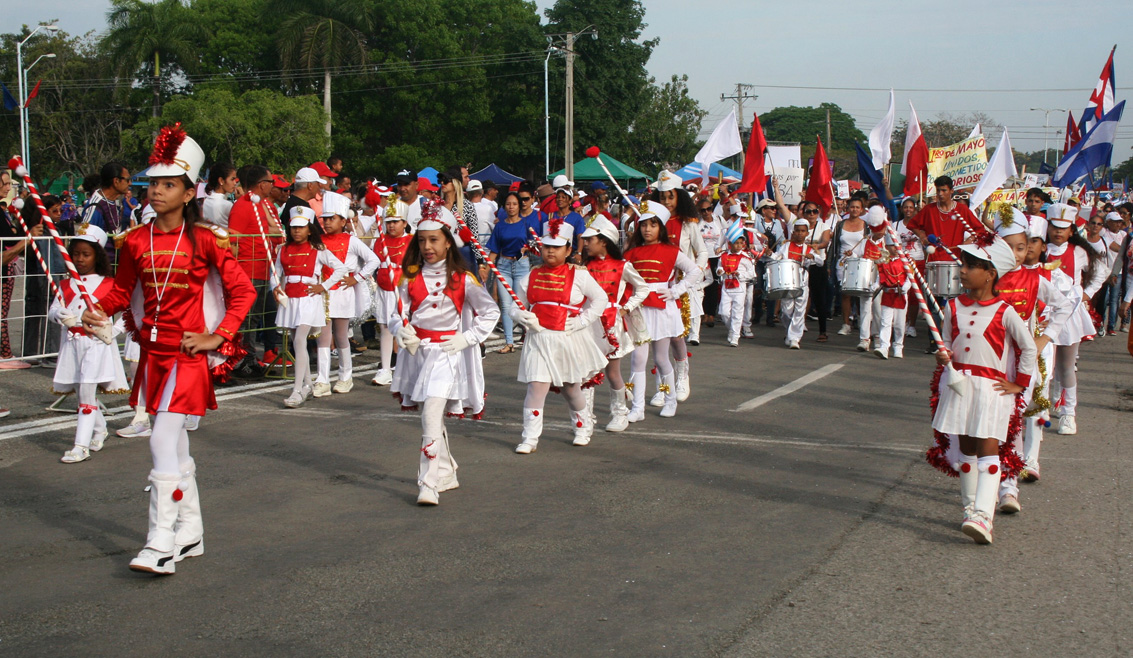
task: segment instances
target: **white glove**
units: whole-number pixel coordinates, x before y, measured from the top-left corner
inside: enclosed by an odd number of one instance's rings
[[[536,315],[533,312],[514,308],[511,313],[512,319],[526,327],[529,330],[537,332],[544,330],[540,324]]]
[[[57,316],[60,323],[69,328],[77,326],[80,322],[80,318],[68,309],[64,308],[59,310]]]
[[[457,353],[473,345],[466,337],[463,332],[459,332],[442,341],[441,346],[444,351],[448,354],[452,354]]]
[[[589,322],[580,316],[575,316],[566,318],[564,329],[566,333],[570,334],[585,328],[589,325]]]
[[[415,329],[412,325],[407,323],[402,326],[399,330],[397,336],[398,341],[401,346],[412,354],[415,354],[416,350],[420,346],[421,340],[417,335]]]
[[[660,299],[667,302],[670,301],[674,301],[678,297],[674,293],[673,289],[667,287],[656,291],[657,294]]]

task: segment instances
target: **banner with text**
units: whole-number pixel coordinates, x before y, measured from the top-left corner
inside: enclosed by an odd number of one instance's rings
[[[928,167],[930,180],[942,175],[946,175],[952,178],[956,189],[974,188],[979,182],[988,164],[985,137],[981,134],[953,145],[930,149]]]
[[[1026,195],[1029,188],[1023,187],[1016,189],[1002,189],[994,191],[987,199],[987,203],[992,204],[1005,201],[1020,208],[1024,206]],[[1060,191],[1058,188],[1050,187],[1040,188],[1053,198],[1057,199]]]
[[[774,175],[769,164],[765,168],[766,175],[774,180],[774,184],[777,186],[785,204],[791,205],[800,203],[803,193],[803,187],[805,172],[802,168],[775,166]]]

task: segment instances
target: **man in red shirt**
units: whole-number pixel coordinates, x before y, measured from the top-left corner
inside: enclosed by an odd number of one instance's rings
[[[251,355],[255,355],[253,335],[257,335],[264,345],[264,361],[269,362],[275,359],[278,339],[273,328],[275,320],[276,302],[269,281],[268,253],[265,249],[263,233],[266,237],[273,251],[282,241],[282,234],[268,196],[275,181],[267,168],[259,165],[251,165],[241,168],[241,186],[247,192],[234,203],[229,215],[229,231],[232,235],[231,241],[237,261],[252,281],[257,293],[257,299],[244,324],[245,345]],[[257,203],[253,204],[252,195],[258,197]]]
[[[980,225],[980,221],[967,206],[957,203],[953,198],[953,180],[948,176],[940,176],[933,181],[936,189],[936,202],[925,206],[916,216],[907,222],[907,227],[914,232],[923,244],[933,244],[928,236],[936,236],[935,249],[927,258],[928,262],[948,261],[953,260],[942,246],[955,253],[958,245],[965,242],[964,235],[969,226],[975,227]]]

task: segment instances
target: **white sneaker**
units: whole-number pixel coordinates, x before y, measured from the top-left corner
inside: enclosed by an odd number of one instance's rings
[[[649,401],[649,406],[659,407],[663,406],[665,396],[663,392],[658,391]]]
[[[898,359],[903,359],[903,348],[899,347],[894,347],[892,357]]]
[[[754,333],[750,327],[744,327],[741,332],[742,338],[754,338]]]
[[[191,415],[187,415],[185,421],[184,426],[186,431],[190,432],[197,431],[199,427],[200,421],[200,416]]]
[[[392,370],[383,368],[377,372],[372,380],[372,384],[378,386],[388,386],[392,384]]]
[[[991,522],[983,512],[977,511],[962,523],[961,529],[964,534],[970,537],[978,544],[990,544],[993,542]]]
[[[916,327],[912,326],[908,326],[905,331],[905,337],[915,338],[917,335]]]
[[[1077,435],[1075,416],[1070,415],[1066,415],[1061,418],[1060,425],[1058,431],[1058,435]]]
[[[837,335],[843,335],[841,336],[849,335],[852,331],[851,325],[847,324],[843,324],[837,333]]]
[[[732,347],[738,347],[738,340],[733,340],[735,341],[728,341],[728,345]]]
[[[644,409],[633,410],[632,407],[626,417],[626,418],[629,423],[634,423],[643,421],[645,418]]]
[[[290,408],[298,408],[305,402],[306,398],[302,391],[294,391],[284,402],[285,407]]]
[[[60,460],[63,463],[77,463],[89,459],[90,455],[88,449],[78,445],[76,445],[64,453]]]
[[[143,422],[133,423],[116,431],[116,435],[123,438],[148,437],[152,432],[148,418]]]
[[[870,349],[870,341],[867,339],[859,342],[857,346],[857,351],[862,352],[868,352]]]
[[[105,440],[108,435],[108,431],[96,431],[93,435],[89,449],[93,452],[99,451],[103,448]]]
[[[439,505],[439,496],[436,490],[423,485],[419,487],[419,494],[417,500],[417,504],[423,506],[434,506]]]
[[[878,348],[873,350],[873,354],[880,359],[886,360],[888,357],[885,352]]]
[[[174,574],[176,562],[174,552],[162,552],[149,548],[144,548],[129,564],[130,570],[152,573],[162,575]]]
[[[332,388],[329,383],[315,382],[313,386],[312,396],[316,398],[328,397],[332,395]]]
[[[1016,495],[1011,494],[1006,494],[1000,502],[999,509],[1000,512],[1006,514],[1014,514],[1021,511],[1021,506]]]
[[[333,388],[333,392],[343,394],[348,393],[352,390],[353,386],[353,379],[348,379],[346,380],[340,380],[336,382]]]
[[[529,440],[525,439],[522,443],[518,444],[514,451],[518,454],[529,454],[533,452],[537,449],[538,439]]]
[[[798,340],[792,340],[789,344],[789,349],[797,350],[801,349],[800,344]]]

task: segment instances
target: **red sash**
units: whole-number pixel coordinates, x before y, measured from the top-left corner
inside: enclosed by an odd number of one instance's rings
[[[739,253],[725,253],[720,256],[720,266],[725,274],[724,285],[725,289],[736,289],[740,287],[740,282],[736,274],[743,259],[743,255]]]
[[[792,242],[788,246],[786,257],[788,259],[797,261],[801,263],[803,259],[811,253],[811,249],[809,245],[798,245]]]
[[[670,244],[655,244],[634,248],[625,254],[626,258],[649,284],[666,283],[672,278],[677,258],[680,252],[678,248]],[[667,304],[652,290],[643,302],[644,306],[656,308],[664,308]]]
[[[422,304],[427,303],[430,296],[442,294],[450,298],[456,307],[458,314],[462,312],[465,299],[465,289],[461,274],[454,273],[451,280],[451,285],[442,286],[440,281],[433,282],[433,289],[429,290],[424,277],[419,275],[409,278],[407,289],[410,301],[409,312],[411,316]],[[437,302],[433,301],[431,306],[436,307]]]
[[[1076,283],[1075,268],[1076,252],[1075,245],[1068,243],[1066,250],[1061,256],[1057,257],[1060,261],[1060,269]]]
[[[996,287],[999,296],[1012,306],[1021,318],[1026,321],[1031,317],[1038,305],[1038,294],[1040,271],[1044,268],[1025,268],[1021,267],[999,278]]]
[[[407,248],[413,236],[408,233],[399,238],[395,238],[387,235],[383,236],[385,242],[386,252],[392,265],[377,274],[377,282],[380,289],[387,291],[394,291],[402,273],[402,265]],[[381,256],[381,243],[375,241],[375,253]]]
[[[579,316],[580,308],[569,304],[575,272],[575,268],[567,263],[553,269],[540,266],[531,271],[527,291],[527,296],[530,309],[538,318],[540,325],[548,329],[560,331],[564,330],[567,317]]]
[[[876,241],[867,237],[863,251],[863,257],[867,259],[876,261],[879,260],[884,252],[883,241]]]
[[[329,251],[345,264],[347,254],[349,250],[350,239],[351,235],[344,233],[322,236],[323,242]],[[325,266],[322,269],[322,276],[324,280],[330,277],[333,273],[335,269]],[[340,289],[344,285],[340,282],[335,284],[330,289]]]
[[[603,289],[611,303],[624,303],[630,296],[628,285],[620,300],[616,299],[626,261],[603,258],[604,259],[589,261],[586,266],[590,274]],[[602,318],[603,324],[607,329],[612,327],[617,316],[618,309],[611,305],[604,310]]]
[[[677,246],[679,250],[683,224],[683,220],[679,217],[671,217],[666,223],[666,228],[670,244]]]
[[[318,250],[308,242],[302,243],[286,243],[279,254],[284,277],[294,276],[303,277],[314,277],[318,256]],[[298,282],[290,283],[284,282],[284,291],[287,296],[293,298],[302,298],[308,296],[307,289],[308,283]]]
[[[907,303],[907,295],[900,290],[908,278],[902,262],[895,260],[879,265],[879,281],[884,290],[882,291],[881,304],[886,307],[901,309],[905,308]]]
[[[113,288],[114,280],[112,277],[103,277],[97,288],[93,291],[88,288],[88,292],[94,301],[96,302],[106,295]],[[78,294],[75,284],[69,278],[68,285],[60,286],[63,296],[64,305],[68,307]],[[87,285],[86,280],[83,285]]]

